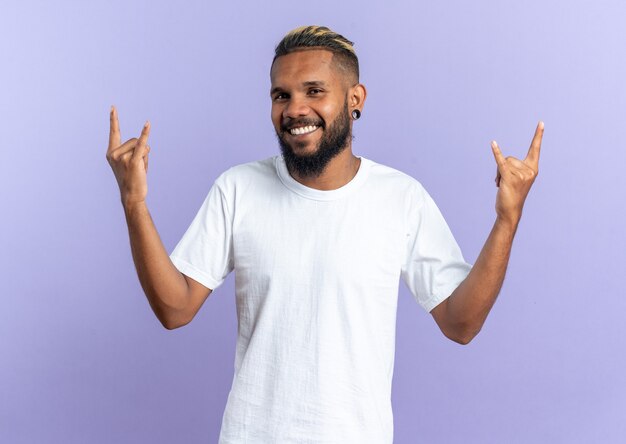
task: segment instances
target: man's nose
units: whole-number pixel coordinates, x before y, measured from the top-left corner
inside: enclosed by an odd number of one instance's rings
[[[304,99],[296,97],[291,97],[284,109],[282,114],[283,118],[295,118],[308,115],[310,110]]]

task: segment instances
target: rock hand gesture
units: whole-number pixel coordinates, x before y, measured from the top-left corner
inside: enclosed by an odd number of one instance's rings
[[[139,138],[132,138],[121,144],[121,139],[117,111],[112,105],[110,115],[110,125],[109,144],[106,157],[116,177],[120,190],[122,205],[126,206],[145,201],[147,194],[147,183],[148,155],[150,148],[147,144],[150,128],[149,121],[144,125]]]
[[[170,259],[167,251],[161,240],[146,203],[148,159],[150,148],[147,144],[150,128],[149,121],[144,125],[139,138],[132,138],[121,144],[121,139],[116,108],[112,106],[110,113],[110,126],[109,145],[105,156],[113,171],[118,183],[127,224],[132,255],[139,280],[154,313],[165,328],[172,329],[184,325],[190,321],[211,291],[198,283],[188,283],[187,279],[174,265]]]
[[[544,130],[544,124],[541,120],[538,124],[526,158],[522,160],[509,156],[505,158],[496,142],[492,141],[491,147],[497,164],[496,184],[499,188],[496,198],[496,211],[498,218],[515,226],[519,223],[525,199],[538,173],[538,165],[542,138]]]
[[[496,142],[492,141],[492,150],[497,164],[496,185],[499,189],[496,198],[496,210],[497,216],[494,226],[470,272],[466,278],[453,292],[450,297],[436,307],[431,312],[437,323],[447,336],[463,344],[468,343],[481,329],[501,289],[510,255],[513,239],[520,220],[525,199],[538,173],[538,164],[544,125],[541,120],[538,124],[526,158],[522,160],[509,156],[505,158]]]

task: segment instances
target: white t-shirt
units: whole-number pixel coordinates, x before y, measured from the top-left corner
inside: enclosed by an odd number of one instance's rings
[[[454,237],[436,205],[420,183],[404,173],[362,157],[356,177],[339,189],[324,191],[305,187],[290,176],[281,155],[232,167],[217,178],[200,209],[170,257],[178,270],[209,288],[216,289],[233,269],[235,276],[238,333],[233,381],[222,421],[219,444],[318,443],[390,444],[393,440],[391,389],[394,364],[397,299],[399,282],[401,276],[419,304],[428,312],[446,298],[468,274],[472,266],[465,262]]]

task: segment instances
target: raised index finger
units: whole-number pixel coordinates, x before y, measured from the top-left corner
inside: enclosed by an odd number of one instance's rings
[[[541,143],[544,130],[544,123],[541,121],[539,121],[532,141],[527,155],[525,159],[525,163],[529,163],[531,167],[533,167],[536,171],[538,168],[538,164],[540,153]]]
[[[491,145],[492,151],[494,155],[495,159],[496,162],[498,166],[498,170],[501,171],[505,169],[506,167],[506,161],[496,141],[492,139]]]
[[[117,111],[113,105],[110,112],[110,125],[109,144],[108,151],[111,151],[121,145],[121,138],[119,128],[119,124],[117,115]]]

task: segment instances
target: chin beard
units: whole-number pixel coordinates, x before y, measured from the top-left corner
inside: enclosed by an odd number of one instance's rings
[[[323,133],[316,151],[310,154],[299,155],[295,153],[291,146],[284,139],[279,132],[277,134],[278,142],[289,173],[296,173],[299,177],[306,178],[319,177],[322,173],[330,161],[344,150],[348,146],[348,142],[351,137],[350,124],[347,102],[346,100],[343,110],[329,126],[321,126]]]

